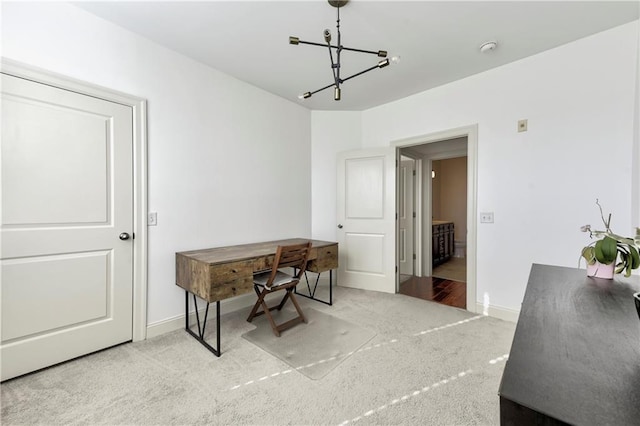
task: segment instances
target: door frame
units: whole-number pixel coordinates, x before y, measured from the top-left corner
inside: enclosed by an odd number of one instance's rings
[[[398,151],[403,148],[448,140],[463,137],[467,137],[467,287],[466,304],[468,312],[478,312],[477,291],[477,215],[477,164],[478,124],[467,126],[445,130],[438,132],[392,141],[391,143]],[[430,244],[429,247],[423,248],[426,256],[431,256]],[[429,191],[428,205],[431,206],[431,191]],[[429,224],[431,211],[423,212],[429,216]],[[396,274],[396,283],[400,280]],[[431,159],[427,163],[427,167],[431,163]],[[398,202],[396,200],[396,212]]]
[[[68,77],[46,70],[5,58],[0,58],[0,73],[6,74],[85,95],[128,106],[132,108],[133,120],[133,231],[133,321],[132,336],[134,342],[146,339],[147,323],[147,230],[146,222],[147,202],[147,131],[146,100],[107,88]]]

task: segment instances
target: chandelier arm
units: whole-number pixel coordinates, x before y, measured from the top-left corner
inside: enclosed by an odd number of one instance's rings
[[[339,47],[334,45],[329,45],[326,43],[309,42],[307,41],[300,40],[299,39],[298,44],[304,44],[316,46],[323,47],[323,48],[329,46],[330,48],[334,48],[336,49]]]
[[[315,94],[319,92],[335,86],[335,83],[333,83],[326,86],[311,92],[309,92],[311,96],[312,95]]]
[[[343,83],[351,79],[361,75],[372,70],[377,69],[375,68],[380,68],[379,65],[375,65],[362,71],[352,75],[340,81],[343,82]]]
[[[360,49],[345,47],[343,45],[342,49],[344,50],[356,52],[363,53],[373,54],[380,57],[386,57],[388,52],[384,51],[372,51]],[[303,41],[299,42],[302,43],[302,42]]]
[[[371,54],[381,57],[387,57],[387,51],[372,51],[360,49],[346,47],[342,45],[342,50]],[[341,46],[335,45],[328,45],[325,43],[321,43],[298,40],[297,43],[300,44],[304,44],[322,47],[324,48],[328,46],[333,49],[337,49]]]

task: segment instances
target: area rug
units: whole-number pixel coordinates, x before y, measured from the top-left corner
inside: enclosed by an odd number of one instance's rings
[[[264,315],[254,319],[252,323],[256,326],[254,330],[244,333],[242,337],[291,366],[295,370],[314,380],[322,378],[352,355],[360,348],[377,334],[367,329],[325,313],[306,307],[304,313],[308,320],[307,324],[302,323],[281,333],[280,337],[275,336],[267,319]],[[284,310],[280,312],[273,310],[272,314],[277,324],[295,316],[295,311]]]

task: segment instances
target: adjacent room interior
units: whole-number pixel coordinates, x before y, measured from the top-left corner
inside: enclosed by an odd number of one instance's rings
[[[399,293],[466,309],[467,255],[466,256],[468,178],[467,173],[467,138],[458,138],[450,140],[414,146],[402,149],[401,165],[399,173],[398,198],[399,213],[398,256],[400,268]],[[416,167],[426,167],[420,175],[421,179],[417,178]],[[429,258],[417,257],[424,251],[432,253]],[[426,272],[419,275],[416,269],[416,262],[422,262],[418,270]],[[415,227],[415,221],[421,221],[424,227]],[[421,229],[427,230],[418,234]]]

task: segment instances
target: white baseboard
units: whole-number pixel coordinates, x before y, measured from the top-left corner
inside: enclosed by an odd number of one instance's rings
[[[177,316],[149,324],[147,327],[147,339],[180,329],[184,329],[185,325],[185,315],[183,314]],[[256,298],[255,294],[251,293],[221,301],[220,311],[220,315],[230,313],[242,309],[246,309],[248,313],[254,303]],[[196,317],[195,312],[191,312],[189,320],[191,324],[196,324]],[[201,320],[206,310],[203,308],[198,310]],[[210,319],[215,313],[215,305],[209,311]],[[190,299],[191,306],[192,304]]]
[[[486,309],[483,303],[477,302],[476,307],[476,312],[500,319],[512,322],[517,322],[519,315],[520,311],[508,308],[492,305],[488,305]]]

